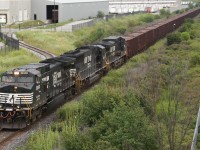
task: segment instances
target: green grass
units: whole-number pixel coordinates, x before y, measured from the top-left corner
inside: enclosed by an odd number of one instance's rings
[[[38,58],[33,54],[25,50],[21,49],[19,50],[5,51],[1,51],[0,54],[0,73],[2,73],[9,70],[10,69],[24,65],[30,63],[38,62],[40,59]]]
[[[61,54],[67,51],[72,50],[76,47],[73,46],[74,41],[76,37],[72,34],[74,33],[56,32],[52,32],[38,31],[34,32],[30,31],[23,31],[18,34],[20,38],[22,35],[25,42],[40,48],[44,50],[48,51],[57,55]],[[31,35],[33,36],[30,36]]]
[[[62,22],[53,24],[51,24],[39,27],[36,28],[38,29],[52,29],[56,27],[59,27],[70,23],[74,20],[72,19]]]
[[[42,25],[46,24],[45,23],[39,20],[33,20],[29,21],[25,21],[21,23],[14,23],[5,27],[10,28],[20,29],[18,28],[23,29],[34,27],[36,27]]]

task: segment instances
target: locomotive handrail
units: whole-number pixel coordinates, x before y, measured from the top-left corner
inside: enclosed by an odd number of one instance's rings
[[[106,66],[105,66],[108,71],[110,68],[110,63],[109,58],[106,58],[105,61]]]
[[[16,111],[13,111],[13,115],[10,111],[10,116],[13,117],[16,113]]]
[[[2,113],[1,112],[1,116],[0,117],[4,119],[8,117],[9,115],[9,111],[5,117],[4,117]]]
[[[32,114],[32,109],[30,105],[31,104],[28,104],[25,96],[23,96],[23,97],[28,108],[29,108],[28,112],[28,116],[31,120]]]

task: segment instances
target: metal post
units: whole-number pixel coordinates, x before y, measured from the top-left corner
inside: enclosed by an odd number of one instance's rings
[[[199,129],[200,121],[200,106],[198,112],[196,123],[196,124],[193,137],[191,148],[191,150],[195,150],[195,148],[197,144],[198,133]]]
[[[20,98],[20,109],[21,107],[21,96]]]
[[[53,18],[54,20],[53,19],[54,23],[54,31],[56,31],[56,27],[55,18],[55,0],[54,1],[54,11],[53,15],[54,14]]]
[[[1,31],[1,23],[0,25],[0,33]]]
[[[176,24],[173,24],[173,32],[175,29]]]

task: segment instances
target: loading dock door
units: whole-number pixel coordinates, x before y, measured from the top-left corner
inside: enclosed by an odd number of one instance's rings
[[[19,21],[22,21],[23,19],[23,14],[22,10],[19,10]]]
[[[0,24],[6,24],[7,22],[7,15],[5,14],[0,14]]]
[[[59,16],[58,11],[58,5],[47,5],[46,8],[47,12],[46,10],[47,15],[46,13],[47,17],[47,20],[49,20],[53,23],[58,23],[58,16],[59,18],[58,14]]]

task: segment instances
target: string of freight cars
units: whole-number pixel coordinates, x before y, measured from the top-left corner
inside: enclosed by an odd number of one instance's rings
[[[2,74],[0,86],[0,128],[17,129],[24,128],[41,116],[43,111],[48,108],[50,103],[55,100],[55,97],[64,92],[66,98],[76,94],[76,93],[89,86],[112,68],[120,67],[127,59],[143,51],[170,32],[172,32],[182,24],[186,18],[190,18],[194,17],[200,13],[200,9],[196,8],[162,22],[156,24],[142,29],[124,36],[114,36],[103,39],[101,42],[94,44],[81,47],[71,52],[65,53],[57,57],[46,59],[39,63],[29,64],[6,72]]]

